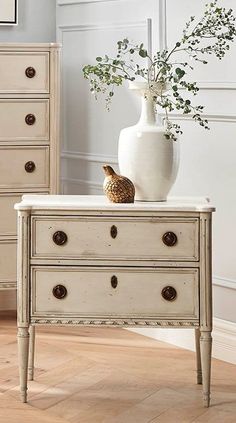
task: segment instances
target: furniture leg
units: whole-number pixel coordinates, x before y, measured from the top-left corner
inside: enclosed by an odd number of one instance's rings
[[[200,329],[198,328],[196,329],[195,330],[195,337],[196,355],[196,364],[197,370],[196,368],[197,374],[197,384],[202,384],[202,370],[201,361],[200,344]]]
[[[30,381],[34,380],[34,365],[35,347],[35,326],[31,325],[29,329],[29,333],[30,337],[29,340],[29,359],[28,376],[28,380],[30,380]]]
[[[200,343],[201,355],[202,373],[203,395],[204,406],[209,408],[210,402],[210,390],[211,368],[211,358],[212,342],[211,331],[203,329],[201,329]]]
[[[28,327],[19,327],[18,330],[18,338],[19,360],[19,367],[20,387],[20,391],[22,402],[27,402],[27,377],[28,363],[29,341],[29,336]]]

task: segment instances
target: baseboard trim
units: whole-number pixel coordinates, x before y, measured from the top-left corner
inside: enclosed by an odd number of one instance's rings
[[[213,349],[212,354],[214,358],[234,364],[236,364],[236,323],[216,318],[214,318],[213,325]],[[195,347],[194,331],[187,329],[161,329],[127,329],[137,333],[165,342],[169,343],[176,346],[194,351]]]

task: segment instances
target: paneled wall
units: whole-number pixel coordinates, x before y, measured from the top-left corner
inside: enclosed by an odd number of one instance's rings
[[[64,193],[102,193],[101,186],[103,179],[101,167],[105,161],[117,167],[117,145],[120,128],[134,124],[139,113],[139,102],[125,87],[115,94],[111,112],[106,113],[103,100],[96,102],[89,92],[88,84],[83,78],[81,70],[84,64],[93,63],[96,56],[114,52],[117,39],[127,36],[138,42],[142,41],[148,45],[148,35],[152,37],[153,50],[164,45],[167,26],[167,43],[170,48],[179,38],[184,24],[190,15],[201,15],[206,0],[144,0],[80,0],[57,0],[57,39],[63,43],[63,119],[62,184]],[[234,242],[236,235],[234,219],[236,212],[235,188],[236,162],[236,144],[235,140],[236,126],[236,42],[227,57],[221,63],[215,59],[210,60],[209,66],[199,65],[192,75],[193,79],[199,82],[201,90],[196,103],[206,105],[205,113],[210,123],[211,131],[206,131],[199,127],[188,118],[176,115],[174,117],[183,127],[184,133],[181,139],[181,162],[178,178],[172,191],[173,195],[207,195],[217,207],[217,212],[214,216],[214,314],[219,318],[236,322],[234,307],[236,299],[236,266]],[[221,4],[234,8],[234,0],[222,0]],[[152,24],[152,29],[148,28],[148,22]]]
[[[236,268],[234,239],[236,235],[236,228],[234,222],[236,214],[236,200],[234,195],[236,175],[236,145],[235,141],[236,125],[236,43],[234,43],[228,55],[221,61],[215,58],[210,58],[209,65],[199,65],[193,73],[193,79],[199,82],[201,90],[195,101],[206,106],[205,113],[210,125],[210,131],[206,131],[199,127],[188,119],[178,116],[178,121],[183,126],[184,132],[181,142],[181,163],[179,175],[173,190],[174,195],[200,195],[204,194],[210,197],[217,209],[213,219],[213,263],[214,285],[214,315],[219,318],[236,322],[236,316],[233,304],[236,300]],[[190,14],[199,17],[206,1],[191,0],[191,8],[188,0],[167,0],[167,12],[168,44],[172,45],[179,36],[180,31]],[[231,0],[221,0],[220,4],[235,9],[235,2]]]
[[[89,90],[89,86],[84,79],[82,73],[83,64],[93,63],[96,56],[104,54],[115,54],[118,40],[127,36],[136,42],[143,42],[150,45],[148,38],[155,40],[155,49],[159,41],[159,35],[160,29],[158,23],[161,10],[159,3],[155,0],[114,0],[80,1],[58,0],[57,15],[58,41],[63,43],[63,109],[64,137],[62,157],[63,161],[63,191],[73,193],[101,193],[101,184],[103,177],[101,166],[107,162],[117,167],[117,146],[120,129],[136,121],[138,117],[138,104],[131,94],[125,89],[118,90],[110,112],[106,112],[104,100],[95,101]]]

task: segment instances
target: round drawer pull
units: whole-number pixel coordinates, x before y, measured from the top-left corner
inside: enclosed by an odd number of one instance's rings
[[[115,239],[117,237],[118,231],[116,226],[114,225],[112,225],[110,230],[110,234],[113,239]]]
[[[34,124],[36,122],[36,118],[34,114],[27,114],[25,118],[25,120],[26,124],[30,126]]]
[[[168,246],[174,246],[177,242],[177,237],[175,233],[173,232],[167,232],[163,235],[162,239],[163,243]]]
[[[61,299],[65,298],[67,294],[67,290],[65,286],[63,285],[56,285],[53,289],[52,291],[55,298],[60,299]]]
[[[25,165],[25,171],[29,173],[35,172],[34,171],[36,168],[36,166],[34,162],[32,161],[28,161]]]
[[[61,231],[58,231],[53,234],[53,239],[54,243],[60,246],[64,245],[67,242],[68,238],[65,232]]]
[[[161,294],[164,299],[168,301],[172,301],[176,299],[177,295],[177,292],[174,287],[170,286],[165,286],[167,287],[163,288]]]
[[[25,71],[25,75],[29,78],[34,78],[34,77],[36,74],[36,70],[32,67],[27,67]]]
[[[114,274],[111,278],[111,284],[112,288],[116,289],[115,288],[117,287],[118,283],[118,279]]]

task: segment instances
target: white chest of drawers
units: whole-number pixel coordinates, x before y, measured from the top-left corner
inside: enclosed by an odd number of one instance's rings
[[[16,289],[16,214],[13,207],[16,202],[20,200],[22,193],[28,192],[57,194],[59,189],[59,72],[59,59],[60,49],[58,44],[24,44],[0,43],[0,50],[0,289]]]
[[[214,209],[206,200],[192,199],[175,199],[159,203],[111,204],[102,196],[34,196],[26,195],[20,204],[15,206],[18,211],[19,236],[18,243],[18,327],[20,378],[22,401],[26,401],[29,336],[28,327],[39,325],[88,325],[96,326],[107,325],[127,327],[187,327],[196,329],[197,362],[198,383],[203,383],[204,404],[209,407],[210,392],[211,332],[212,328],[211,293],[211,215]],[[33,354],[32,339],[30,353],[31,368]]]

